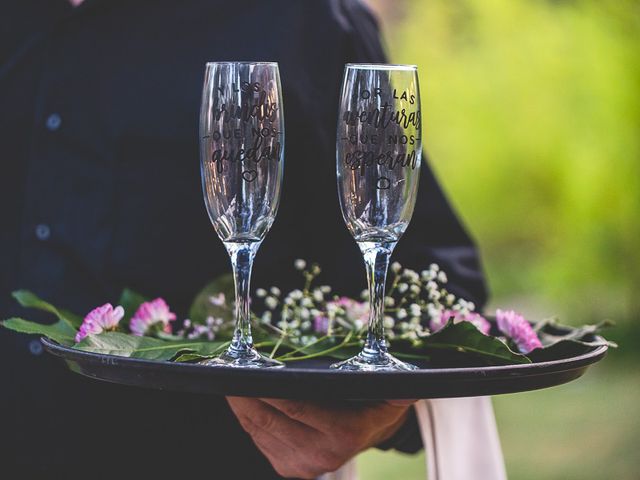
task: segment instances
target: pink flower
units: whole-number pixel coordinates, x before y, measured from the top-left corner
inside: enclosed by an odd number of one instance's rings
[[[537,348],[541,348],[542,345],[536,333],[526,319],[521,315],[512,310],[504,311],[498,309],[496,312],[496,320],[499,330],[515,342],[521,353],[526,354]]]
[[[318,333],[325,334],[325,336],[328,332],[329,323],[329,319],[325,316],[316,316],[314,319],[314,331]]]
[[[170,323],[176,319],[176,315],[169,310],[169,307],[161,297],[151,301],[142,303],[130,321],[130,329],[133,334],[138,336],[142,336],[150,332],[151,327],[159,324],[160,329],[166,333],[171,333],[171,328]]]
[[[327,305],[332,305],[340,307],[344,310],[347,318],[363,326],[368,324],[370,311],[368,302],[360,302],[347,297],[341,297],[335,301],[328,302]]]
[[[107,303],[90,311],[86,316],[75,338],[76,344],[89,335],[95,335],[107,331],[115,330],[118,324],[124,315],[124,310],[122,306],[118,306],[114,309],[112,305]]]
[[[217,306],[224,306],[226,301],[225,294],[221,292],[219,294],[214,296],[210,296],[209,299],[212,305]]]
[[[432,332],[436,332],[442,329],[451,318],[455,324],[465,321],[472,323],[479,331],[485,335],[488,335],[491,327],[490,323],[486,319],[476,312],[471,312],[464,314],[451,310],[444,310],[439,317],[431,318],[429,326]]]

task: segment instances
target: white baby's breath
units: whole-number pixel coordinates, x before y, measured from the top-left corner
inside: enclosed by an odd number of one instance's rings
[[[405,269],[403,273],[403,276],[413,282],[419,282],[420,278],[419,274],[413,270],[409,269]]]
[[[288,298],[289,297],[294,300],[298,300],[302,298],[303,298],[303,293],[301,290],[297,289],[295,289],[288,294]]]
[[[265,303],[266,307],[272,310],[273,310],[277,307],[278,303],[277,299],[271,296],[269,296],[265,298]]]

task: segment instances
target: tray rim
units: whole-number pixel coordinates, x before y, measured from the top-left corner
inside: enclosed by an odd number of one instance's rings
[[[593,364],[600,360],[608,353],[609,345],[594,346],[592,350],[576,356],[568,358],[523,364],[513,364],[493,366],[475,367],[423,368],[412,371],[390,372],[357,372],[336,370],[325,368],[302,368],[288,365],[284,368],[278,369],[263,369],[220,367],[210,367],[198,364],[173,362],[162,360],[150,360],[84,351],[62,345],[42,335],[40,340],[48,353],[66,360],[82,360],[115,366],[120,362],[125,362],[129,365],[146,368],[156,368],[161,365],[165,368],[177,371],[186,370],[206,372],[215,371],[228,373],[233,372],[239,375],[288,375],[301,374],[324,375],[371,375],[386,376],[390,375],[423,376],[472,376],[479,375],[486,376],[497,375],[507,372],[529,371],[531,376],[536,372],[544,372],[550,369],[556,371],[565,371],[572,370]],[[560,370],[554,369],[560,365],[567,367]],[[602,339],[602,337],[595,335],[594,339]]]

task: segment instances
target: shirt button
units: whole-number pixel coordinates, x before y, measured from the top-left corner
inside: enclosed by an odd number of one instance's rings
[[[46,120],[46,125],[47,129],[51,131],[55,131],[61,126],[62,120],[59,114],[55,113],[54,113],[50,115],[49,115]]]
[[[40,240],[44,241],[49,239],[51,234],[51,231],[49,226],[45,224],[39,224],[38,226],[37,224],[35,231],[36,237]]]
[[[41,355],[43,348],[41,342],[38,340],[31,340],[28,345],[29,350],[31,354],[37,356]]]

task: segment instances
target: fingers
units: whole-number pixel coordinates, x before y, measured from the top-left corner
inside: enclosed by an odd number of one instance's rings
[[[322,474],[336,469],[348,459],[343,456],[340,451],[333,448],[335,443],[330,441],[325,435],[312,428],[286,416],[284,413],[257,399],[233,397],[227,397],[228,402],[242,426],[252,438],[254,442],[279,474],[285,477],[308,478],[315,478]]]
[[[290,446],[283,443],[280,438],[263,429],[257,425],[254,425],[248,429],[251,430],[251,437],[258,448],[265,456],[274,468],[278,474],[286,478],[292,477],[303,478],[313,478],[313,476],[307,476],[303,470],[299,467],[299,463],[296,458],[296,452]],[[250,419],[245,422],[251,423]]]
[[[301,401],[274,399],[259,399],[288,417],[311,427],[322,432],[325,432],[332,429],[332,427],[336,422],[336,418],[339,414],[336,408],[324,408],[307,401]]]
[[[335,470],[355,454],[392,436],[405,421],[411,401],[404,400],[373,403],[354,402],[337,404],[320,404],[316,402],[272,399],[260,399],[228,396],[227,401],[240,423],[280,475],[287,477],[314,478],[320,474]]]
[[[311,402],[274,399],[262,399],[262,401],[276,409],[286,416],[310,427],[323,434],[325,438],[338,439],[343,446],[342,451],[353,455],[390,437],[405,421],[409,406],[397,406],[382,402],[374,404],[359,404],[351,403],[338,406],[334,405],[326,406]],[[332,448],[336,445],[336,441],[328,443],[328,447]]]
[[[241,397],[228,397],[227,399],[230,406],[242,426],[252,437],[257,428],[263,430],[278,438],[290,448],[294,448],[298,445],[297,441],[302,438],[307,439],[312,439],[320,435],[316,430],[287,416],[281,412],[258,399]]]

